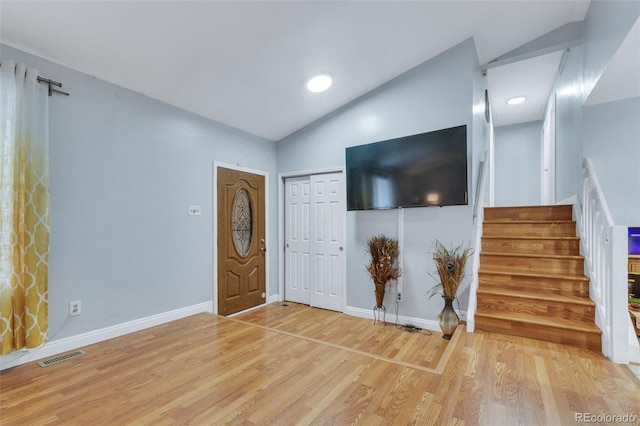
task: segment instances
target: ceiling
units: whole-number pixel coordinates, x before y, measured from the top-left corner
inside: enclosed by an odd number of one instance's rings
[[[197,1],[2,1],[0,5],[0,42],[184,109],[270,140],[279,140],[470,37],[474,38],[480,64],[484,64],[569,22],[584,20],[590,0],[542,1],[502,0],[498,1]],[[491,69],[489,80],[494,118],[527,121],[541,109],[532,100],[525,120],[505,111],[499,97],[508,96],[507,88],[499,88],[508,71]],[[549,55],[519,66],[532,73],[528,78],[511,79],[508,90],[515,95],[539,91],[537,69],[551,69],[558,56]],[[309,93],[304,88],[307,79],[321,71],[334,75],[334,85],[325,93]],[[72,91],[72,82],[63,82],[67,90]]]
[[[640,96],[640,19],[638,19],[609,63],[603,74],[585,102],[585,105],[592,105]]]
[[[542,120],[547,103],[564,51],[559,51],[516,62],[487,70],[487,75],[489,88],[493,122],[496,127],[524,122]],[[506,100],[516,96],[525,96],[528,100],[521,104],[509,106]]]

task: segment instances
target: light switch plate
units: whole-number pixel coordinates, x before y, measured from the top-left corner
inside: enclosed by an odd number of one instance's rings
[[[189,216],[199,216],[202,214],[200,205],[189,205],[188,208],[188,212]]]

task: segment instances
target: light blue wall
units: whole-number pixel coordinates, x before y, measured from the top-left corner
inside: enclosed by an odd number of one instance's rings
[[[591,157],[597,176],[616,225],[629,226],[640,226],[640,96],[629,99],[584,107],[583,133],[584,137],[584,157]]]
[[[541,139],[542,121],[536,121],[499,127],[495,128],[494,136],[495,144],[495,206],[508,206],[539,205],[541,201]]]
[[[558,77],[553,91],[557,94],[556,119],[556,199],[560,201],[576,194],[580,195],[582,178],[581,169],[583,148],[582,143],[582,105],[595,85],[631,28],[640,15],[640,1],[592,0],[585,19],[585,32],[583,45],[570,49],[562,75]]]
[[[276,175],[276,148],[274,143],[217,123],[6,46],[2,46],[1,59],[12,59],[39,69],[41,75],[62,82],[71,97],[55,96],[50,98],[50,137],[51,225],[49,297],[50,301],[50,331],[54,340],[212,300],[213,272],[212,206],[213,192],[213,161],[221,161],[271,173],[270,194],[277,194]],[[83,313],[64,326],[70,300],[81,300]],[[277,294],[277,256],[270,258],[270,294]],[[271,203],[269,228],[274,240],[277,235],[277,204]],[[202,205],[203,215],[198,217],[188,217],[188,204]]]
[[[0,45],[0,58],[14,59],[40,69],[43,75],[63,82],[72,97],[51,97],[51,210],[50,321],[53,340],[212,300],[212,162],[218,161],[268,172],[271,176],[269,232],[273,243],[277,237],[277,173],[344,166],[344,147],[463,124],[469,126],[470,201],[472,197],[479,163],[487,146],[488,129],[482,118],[482,94],[487,82],[480,76],[473,42],[469,39],[302,130],[275,145],[267,141],[214,122],[9,47]],[[572,49],[555,87],[558,98],[556,166],[558,201],[579,192],[582,151],[582,103],[640,13],[640,2],[593,0],[587,15],[584,45]],[[436,238],[450,245],[470,242],[472,229],[472,206],[405,209],[405,300],[399,310],[404,315],[434,320],[443,303],[435,298],[427,302],[425,293],[435,282],[427,273],[434,270],[429,253]],[[364,242],[371,234],[397,235],[397,210],[349,213],[347,219],[347,304],[369,310],[374,302],[371,282],[365,270]],[[617,152],[601,151],[589,122],[584,131],[594,135],[586,137],[583,152],[592,154],[595,164],[610,164],[606,161],[629,161]],[[278,292],[277,255],[270,256],[269,295]],[[83,315],[65,324],[70,299],[83,301]],[[202,204],[202,217],[187,217],[187,204]],[[468,279],[460,293],[461,308],[466,310]]]
[[[473,136],[487,132],[483,125],[474,119],[472,109],[474,102],[481,97],[473,92],[485,88],[482,83],[474,84],[474,73],[478,73],[475,49],[472,41],[468,40],[393,80],[326,117],[277,143],[278,171],[284,173],[330,168],[342,168],[345,164],[345,148],[357,145],[464,124],[468,124],[469,180],[475,175],[478,159],[471,156],[475,150]],[[430,252],[436,239],[448,244],[470,243],[472,230],[472,206],[455,206],[451,207],[410,208],[404,210],[404,302],[400,304],[400,314],[420,318],[434,320],[442,307],[442,300],[427,300],[426,293],[435,282],[427,273],[434,270]],[[371,236],[382,233],[396,238],[398,210],[381,211],[347,212],[347,306],[370,310],[375,303],[373,285],[366,269],[365,241]],[[466,309],[469,282],[465,282],[460,295],[462,310]],[[387,294],[386,306],[391,307],[393,303]],[[480,141],[482,148],[487,144]]]
[[[633,26],[640,16],[640,0],[592,0],[585,18],[585,52],[584,71],[583,75],[585,88],[583,94],[583,101],[587,99],[591,91],[604,72],[610,61]]]

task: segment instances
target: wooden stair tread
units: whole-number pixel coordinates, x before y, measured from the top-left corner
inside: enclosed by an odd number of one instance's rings
[[[580,260],[584,258],[583,256],[579,255],[565,255],[543,254],[537,254],[515,253],[511,253],[491,252],[483,251],[479,254],[484,255],[498,256],[505,257],[512,257],[535,258],[540,258],[563,259],[571,259]]]
[[[483,236],[515,236],[528,237],[533,236],[546,237],[550,236],[561,237],[569,237],[576,236],[576,222],[571,220],[547,220],[543,221],[539,220],[534,221],[530,220],[511,220],[505,221],[498,219],[494,220],[484,220]]]
[[[580,239],[573,232],[571,237],[568,233],[557,234],[531,233],[525,235],[515,232],[511,232],[510,235],[501,235],[498,231],[481,236],[481,253],[502,253],[540,255],[580,255]]]
[[[501,334],[525,337],[597,350],[601,350],[601,332],[594,323],[596,305],[589,297],[589,281],[584,272],[584,257],[580,255],[580,239],[577,234],[572,205],[555,206],[521,206],[490,208],[484,208],[484,230],[481,241],[480,264],[478,273],[477,308],[475,315],[477,329]]]
[[[524,220],[516,219],[509,220],[499,219],[495,220],[489,219],[484,221],[485,224],[562,224],[575,223],[575,220],[560,220],[554,219],[546,220],[534,220],[528,219]]]
[[[557,237],[551,236],[482,236],[483,239],[493,239],[518,240],[540,240],[565,241],[567,240],[572,241],[579,240],[579,237],[575,236],[561,236]]]
[[[499,206],[485,207],[485,209],[496,210],[549,210],[566,209],[574,207],[570,204],[553,204],[551,205],[543,205],[521,206]]]
[[[522,313],[500,312],[501,313],[485,312],[479,310],[474,314],[478,317],[483,317],[498,320],[507,321],[515,323],[519,323],[537,325],[579,332],[595,334],[601,335],[601,330],[596,327],[595,324],[582,322],[556,317],[550,318]]]
[[[583,275],[550,274],[531,273],[521,272],[490,271],[483,270],[481,265],[479,272],[477,273],[482,274],[488,274],[495,275],[512,276],[532,278],[551,279],[556,279],[575,280],[587,282],[590,279]]]
[[[496,222],[543,221],[561,221],[573,219],[572,209],[572,205],[564,205],[560,206],[534,206],[528,207],[524,206],[502,207],[484,207],[484,223]]]
[[[586,297],[567,296],[558,294],[545,293],[522,290],[514,290],[494,288],[484,288],[480,287],[476,290],[478,294],[493,295],[503,296],[515,298],[541,301],[562,303],[587,306],[595,306],[594,302],[590,299]]]

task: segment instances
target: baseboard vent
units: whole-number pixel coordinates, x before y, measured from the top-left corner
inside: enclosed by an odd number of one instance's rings
[[[78,350],[62,355],[38,362],[39,367],[45,367],[71,359],[85,354],[86,352],[82,350]]]

